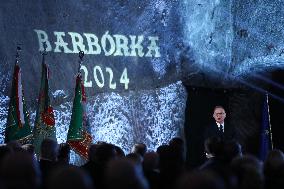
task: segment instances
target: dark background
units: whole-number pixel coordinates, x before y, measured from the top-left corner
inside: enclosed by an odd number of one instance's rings
[[[263,104],[266,99],[266,93],[251,88],[244,85],[242,88],[207,88],[190,86],[186,86],[188,94],[186,110],[185,127],[185,133],[187,150],[187,162],[189,167],[193,168],[202,164],[205,159],[204,148],[204,140],[202,136],[205,128],[214,120],[212,116],[214,107],[217,105],[221,105],[225,108],[227,115],[226,122],[229,126],[233,127],[236,132],[236,138],[242,146],[243,152],[257,156],[259,155],[260,133],[262,122],[262,112]],[[276,149],[284,150],[283,134],[284,132],[283,126],[284,124],[283,119],[284,111],[282,98],[284,94],[282,89],[278,88],[284,84],[283,76],[284,72],[282,69],[271,73],[274,83],[266,86],[266,91],[272,95],[268,95],[268,103],[270,119],[270,124],[272,143],[273,148]]]

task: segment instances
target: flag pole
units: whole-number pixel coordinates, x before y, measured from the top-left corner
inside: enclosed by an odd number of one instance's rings
[[[78,73],[81,74],[81,71],[80,70],[83,62],[84,52],[85,51],[80,51],[79,54],[79,62]]]
[[[41,53],[43,58],[42,59],[42,63],[45,63],[45,56],[47,55],[46,46],[47,45],[44,45],[44,49]]]
[[[269,127],[269,134],[271,146],[271,149],[275,149],[274,148],[273,145],[274,147],[272,137],[272,132],[270,118],[269,102],[269,97],[267,91],[266,94],[266,99],[268,111],[268,115]]]
[[[20,44],[18,44],[16,50],[16,58],[15,65],[18,65],[19,64],[20,54],[21,49],[22,50],[20,46]]]

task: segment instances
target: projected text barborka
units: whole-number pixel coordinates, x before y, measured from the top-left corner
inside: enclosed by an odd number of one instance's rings
[[[53,34],[55,37],[56,41],[52,42],[46,32],[42,30],[35,29],[38,38],[39,46],[39,51],[44,51],[44,43],[46,46],[46,51],[52,51],[57,53],[61,52],[66,53],[79,53],[80,50],[84,51],[87,54],[92,54],[97,55],[101,54],[107,56],[126,56],[149,57],[161,57],[160,49],[157,43],[159,39],[157,36],[148,36],[146,40],[143,35],[135,36],[137,35],[131,35],[127,36],[119,34],[115,34],[111,35],[107,30],[99,39],[95,34],[91,33],[83,33],[83,37],[81,34],[74,32],[67,32],[67,36],[65,32],[54,31]],[[71,41],[72,44],[67,43],[67,41]]]

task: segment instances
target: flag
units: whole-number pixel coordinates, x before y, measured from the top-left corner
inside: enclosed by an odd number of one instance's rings
[[[259,158],[261,161],[265,160],[268,153],[272,148],[271,131],[270,124],[269,105],[268,100],[268,96],[266,93],[264,100],[262,110],[262,121],[260,131],[260,141]]]
[[[13,76],[12,87],[9,105],[8,115],[7,120],[5,132],[5,143],[16,140],[23,144],[28,143],[29,143],[32,138],[32,134],[31,129],[29,122],[29,115],[27,111],[26,104],[25,104],[23,88],[21,78],[21,70],[18,64],[15,64]]]
[[[73,102],[72,115],[67,137],[67,142],[71,147],[74,151],[86,159],[88,159],[88,151],[89,147],[92,142],[92,137],[90,133],[88,132],[89,126],[89,122],[88,117],[86,113],[86,96],[84,88],[82,81],[81,74],[79,73],[76,78],[75,96]]]
[[[33,137],[34,139],[33,144],[35,148],[35,152],[38,157],[39,157],[40,153],[41,144],[44,139],[46,138],[50,138],[55,140],[56,142],[56,132],[55,123],[54,112],[52,106],[50,105],[49,90],[49,71],[48,67],[44,61],[44,57],[43,56],[42,67],[41,81],[38,99],[38,103],[37,108],[36,115],[33,132]]]

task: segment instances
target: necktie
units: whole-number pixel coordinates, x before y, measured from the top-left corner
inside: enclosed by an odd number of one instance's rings
[[[223,132],[223,125],[221,123],[219,126],[219,130],[222,134]]]

